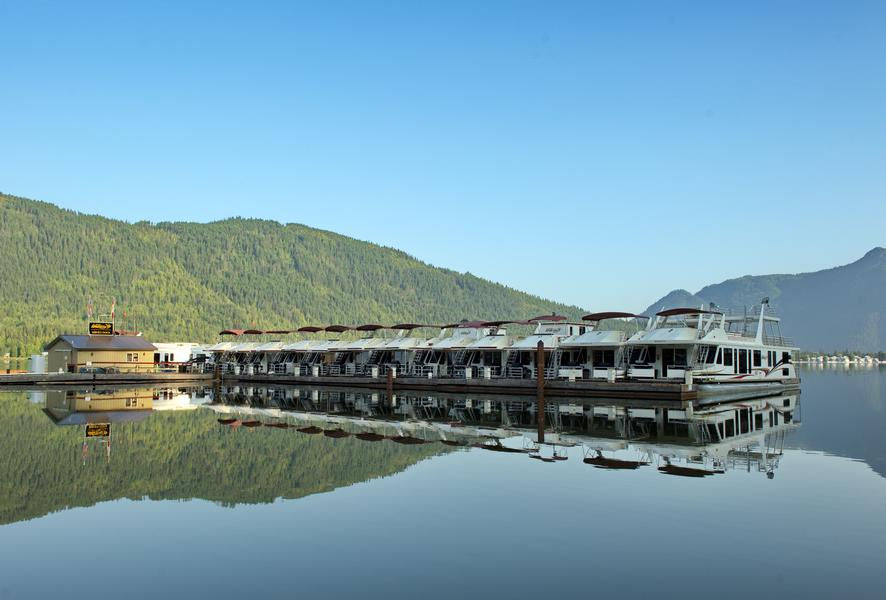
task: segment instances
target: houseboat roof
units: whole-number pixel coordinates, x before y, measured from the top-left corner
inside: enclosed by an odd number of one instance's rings
[[[304,339],[285,345],[282,349],[286,351],[314,351],[320,346],[327,344],[328,342],[324,340],[311,339],[311,340]]]
[[[254,350],[260,352],[277,351],[282,350],[284,345],[282,341],[273,341],[260,344]]]
[[[504,349],[510,346],[510,337],[503,333],[497,333],[484,336],[484,337],[468,345],[468,349],[485,350],[497,350]]]
[[[205,348],[206,351],[213,352],[219,352],[226,351],[235,346],[235,342],[227,341],[225,342],[220,342]]]
[[[428,346],[436,350],[443,350],[459,348],[464,348],[468,346],[479,339],[477,336],[478,328],[469,326],[468,327],[461,326],[450,336],[443,337],[437,340],[429,340]]]
[[[245,342],[243,343],[237,344],[230,348],[229,350],[233,352],[249,352],[254,351],[262,344],[258,342]]]
[[[425,338],[409,336],[399,336],[388,340],[380,347],[390,350],[411,349],[424,348],[428,346],[428,340]]]
[[[338,350],[360,350],[373,349],[381,346],[387,343],[390,339],[379,337],[367,337],[363,338],[348,340],[344,340]]]
[[[559,344],[563,347],[607,346],[614,346],[623,343],[627,337],[626,332],[618,330],[591,330],[579,335],[568,337]]]
[[[90,335],[64,334],[58,336],[45,346],[46,351],[61,341],[68,344],[75,350],[118,350],[122,351],[131,350],[140,350],[153,351],[157,348],[141,336],[107,335]]]

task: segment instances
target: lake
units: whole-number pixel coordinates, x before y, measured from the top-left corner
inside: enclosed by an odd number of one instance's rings
[[[742,401],[688,412],[628,402],[565,406],[549,417],[558,446],[533,444],[534,404],[523,398],[402,398],[392,407],[377,395],[291,388],[207,390],[203,389],[0,392],[0,598],[96,597],[293,597],[301,595],[401,598],[596,596],[878,598],[884,593],[886,545],[886,370],[803,370],[801,395]],[[109,432],[89,422],[111,422]]]

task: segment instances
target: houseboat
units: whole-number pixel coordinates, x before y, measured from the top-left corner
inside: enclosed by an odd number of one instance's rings
[[[534,333],[510,345],[504,376],[511,378],[536,378],[536,354],[539,341],[544,344],[545,366],[544,376],[549,379],[564,376],[581,376],[580,350],[573,348],[563,348],[562,343],[565,339],[584,334],[594,326],[587,323],[570,323],[565,316],[552,314],[529,319],[526,323],[537,324]],[[563,365],[564,375],[560,374]]]
[[[586,379],[600,379],[623,378],[626,372],[624,356],[625,344],[630,337],[636,336],[644,329],[649,317],[625,312],[598,312],[583,316],[582,320],[587,322],[591,325],[583,332],[565,339],[560,344],[561,349],[570,351],[571,368],[580,368],[579,377]],[[600,327],[601,322],[609,322],[611,326],[604,328]]]
[[[780,335],[779,320],[768,308],[768,298],[751,310],[730,313],[716,308],[673,308],[657,313],[652,327],[625,343],[628,351],[627,377],[632,379],[683,380],[689,372],[694,381],[711,383],[780,382],[795,381],[797,377],[792,358],[797,350],[788,339]]]

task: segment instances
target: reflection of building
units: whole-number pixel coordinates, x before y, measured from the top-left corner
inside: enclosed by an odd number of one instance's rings
[[[61,426],[72,425],[82,425],[90,423],[113,423],[137,421],[146,418],[152,410],[154,390],[148,388],[140,389],[97,391],[88,392],[80,391],[46,391],[45,412],[54,423]]]
[[[44,347],[48,354],[48,369],[50,373],[65,372],[97,371],[120,372],[146,372],[155,370],[154,357],[155,346],[140,336],[108,335],[60,335]]]

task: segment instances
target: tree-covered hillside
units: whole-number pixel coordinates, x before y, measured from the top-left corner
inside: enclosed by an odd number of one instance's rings
[[[581,309],[551,302],[474,276],[433,267],[396,250],[296,224],[236,218],[212,223],[128,223],[64,210],[46,203],[0,194],[0,354],[27,355],[60,332],[84,332],[86,303],[90,297],[116,298],[120,309],[149,339],[159,341],[212,341],[220,329],[230,327],[289,328],[310,324],[421,321],[437,322],[470,319],[526,318],[553,311],[577,317]]]
[[[676,289],[647,308],[647,313],[678,306],[697,306],[711,302],[723,307],[738,307],[755,304],[768,295],[782,320],[782,330],[785,335],[792,336],[802,349],[810,351],[837,351],[846,349],[855,351],[878,352],[886,349],[886,248],[875,248],[851,264],[815,272],[792,275],[747,276],[707,286],[695,294]]]

